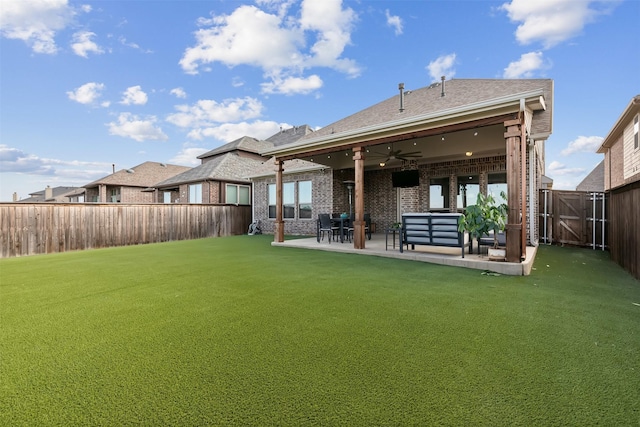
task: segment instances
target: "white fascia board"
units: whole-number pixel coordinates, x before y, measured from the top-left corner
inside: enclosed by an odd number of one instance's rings
[[[425,125],[432,123],[450,121],[460,117],[474,115],[511,107],[517,112],[519,108],[521,99],[525,99],[527,106],[538,106],[544,92],[542,88],[532,91],[510,95],[476,103],[403,119],[337,133],[310,139],[302,144],[298,143],[293,143],[263,152],[262,155],[267,156],[292,154],[305,151],[309,149],[314,149],[334,146],[353,138],[364,138],[384,132],[391,132],[398,130]]]

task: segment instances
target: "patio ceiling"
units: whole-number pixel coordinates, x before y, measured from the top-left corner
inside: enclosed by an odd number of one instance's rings
[[[401,166],[403,155],[411,153],[410,160],[415,160],[420,164],[503,155],[507,152],[504,135],[505,130],[504,125],[500,124],[473,128],[447,133],[440,133],[436,135],[411,137],[402,140],[379,143],[372,142],[366,147],[364,164],[366,169],[394,168]],[[342,150],[329,149],[316,152],[298,158],[327,166],[336,170],[354,168],[353,157],[354,153],[350,147]],[[395,153],[398,157],[388,157]],[[472,153],[469,157],[466,153]],[[385,165],[381,166],[382,161]]]

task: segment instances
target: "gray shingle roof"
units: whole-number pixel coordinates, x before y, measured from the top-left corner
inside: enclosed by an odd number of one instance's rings
[[[442,83],[436,83],[429,86],[414,90],[405,90],[404,101],[404,111],[400,113],[400,95],[398,94],[381,102],[326,126],[299,139],[301,143],[309,139],[358,129],[382,124],[416,116],[434,113],[516,94],[523,93],[543,88],[547,110],[536,114],[536,118],[533,124],[532,134],[550,133],[552,129],[552,111],[553,79],[453,79],[445,82],[445,96],[441,96],[442,90]]]
[[[30,193],[30,197],[20,200],[19,202],[29,203],[31,202],[60,201],[64,201],[65,197],[79,189],[79,187],[64,186],[60,186],[51,188],[52,192],[52,197],[45,200],[46,190],[42,190]]]
[[[604,190],[605,170],[604,165],[604,159],[577,185],[576,190],[580,191],[603,192]]]
[[[235,151],[245,151],[251,153],[259,154],[260,152],[273,147],[273,143],[246,136],[240,138],[216,148],[198,156],[197,159],[202,159]]]
[[[235,181],[248,182],[247,177],[262,166],[262,162],[253,158],[241,157],[234,153],[225,153],[209,161],[187,171],[155,184],[154,187],[159,188],[164,188],[185,183],[199,182],[215,180],[218,181]]]
[[[309,134],[313,132],[312,128],[306,124],[301,126],[295,126],[291,128],[282,130],[277,133],[266,139],[266,141],[271,142],[275,146],[285,145],[292,143]]]
[[[123,169],[99,179],[84,186],[84,188],[88,188],[95,187],[101,184],[110,185],[114,185],[146,188],[154,185],[156,182],[161,181],[190,169],[189,167],[161,163],[148,161],[129,169]]]

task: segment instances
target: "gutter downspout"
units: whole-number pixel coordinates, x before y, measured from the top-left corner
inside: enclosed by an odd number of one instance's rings
[[[530,242],[534,247],[538,246],[538,237],[535,233],[535,223],[538,221],[534,221],[535,207],[533,202],[534,200],[538,201],[537,194],[537,185],[534,185],[536,176],[537,162],[537,158],[535,146],[535,140],[533,144],[529,145],[529,162],[530,166],[529,173],[529,213],[529,230]]]

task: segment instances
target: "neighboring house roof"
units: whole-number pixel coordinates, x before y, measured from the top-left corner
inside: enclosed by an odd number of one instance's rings
[[[198,159],[202,159],[235,151],[244,151],[249,153],[258,154],[262,151],[273,147],[272,143],[246,136],[243,137],[223,145],[207,152],[201,155],[197,156]]]
[[[604,180],[605,176],[604,159],[576,186],[576,191],[604,192]]]
[[[313,129],[309,126],[305,124],[301,126],[295,126],[291,128],[287,129],[282,129],[277,133],[266,139],[267,142],[271,142],[275,146],[277,146],[289,144],[295,142],[301,138],[313,132]]]
[[[164,188],[181,184],[216,180],[217,181],[235,181],[248,182],[247,178],[253,171],[262,166],[262,162],[256,159],[238,156],[237,153],[225,153],[209,161],[182,173],[155,184],[154,187],[159,188]]]
[[[599,153],[606,153],[607,149],[612,147],[613,145],[623,133],[625,127],[632,119],[634,115],[640,113],[640,94],[633,97],[625,109],[603,141],[600,147],[597,151]]]
[[[17,201],[23,203],[46,202],[64,202],[66,197],[70,194],[78,190],[78,187],[57,186],[59,187],[47,187],[50,191],[50,195],[47,195],[47,189],[30,193],[29,192],[30,197]]]
[[[123,169],[112,174],[99,179],[91,183],[84,185],[84,188],[91,188],[100,185],[109,185],[147,188],[152,186],[156,183],[167,179],[190,169],[189,167],[168,164],[148,161],[130,169]]]
[[[541,178],[541,187],[544,189],[551,189],[553,185],[553,179],[545,175],[542,175]]]

